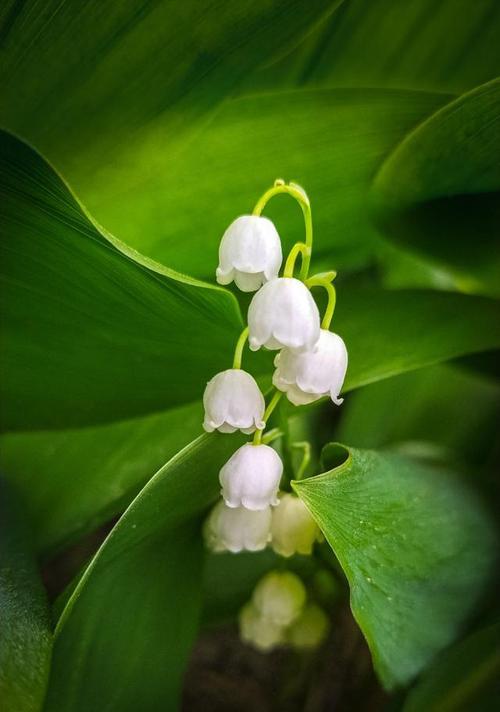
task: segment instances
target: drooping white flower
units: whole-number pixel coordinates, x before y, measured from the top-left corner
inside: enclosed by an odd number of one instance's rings
[[[276,356],[275,361],[276,370],[273,376],[273,384],[280,390],[286,392],[288,399],[295,405],[301,405],[313,402],[324,396],[329,395],[335,404],[340,405],[344,400],[338,396],[344,381],[347,368],[348,358],[347,350],[344,342],[337,334],[321,329],[319,340],[311,350],[298,353],[290,349],[284,349]]]
[[[249,345],[252,350],[256,350],[263,346],[272,350],[280,349],[284,347],[295,350],[313,349],[320,336],[320,322],[318,309],[309,290],[301,281],[294,278],[276,278],[266,283],[253,297],[248,311]]]
[[[319,646],[325,639],[329,630],[330,622],[325,612],[319,606],[311,603],[306,606],[298,618],[292,624],[286,633],[287,641],[296,648],[314,648]]]
[[[278,275],[282,262],[282,251],[280,238],[274,224],[268,219],[261,216],[245,215],[237,218],[227,229],[221,241],[219,251],[219,265],[216,271],[216,277],[219,284],[226,285],[234,280],[238,288],[245,292],[256,291],[262,284]]]
[[[306,590],[299,577],[288,571],[272,571],[264,576],[259,582],[253,592],[252,603],[262,617],[278,625],[287,626],[300,615],[306,600]]]
[[[287,493],[281,493],[279,497],[280,505],[273,509],[271,526],[272,546],[275,552],[284,557],[289,557],[296,553],[307,555],[311,554],[314,543],[322,539],[321,531],[313,519],[306,506],[297,496]]]
[[[203,398],[205,413],[203,427],[208,433],[217,430],[224,433],[232,433],[239,429],[243,432],[248,434],[265,426],[263,419],[265,408],[265,400],[254,378],[248,373],[240,369],[229,369],[217,374],[211,379],[206,386]]]
[[[245,642],[250,644],[262,652],[267,652],[280,645],[285,641],[285,628],[263,617],[252,603],[247,603],[241,610],[239,616],[239,626],[241,639]]]
[[[257,511],[252,511],[242,507],[229,508],[222,499],[214,506],[205,523],[204,530],[205,540],[209,548],[216,552],[229,551],[235,553],[245,550],[250,551],[259,551],[265,548],[270,539],[271,513],[271,507]]]
[[[221,469],[219,476],[221,487],[221,493],[229,508],[244,507],[250,510],[264,510],[270,505],[278,504],[277,492],[283,469],[282,461],[274,449],[264,444],[255,445],[248,443],[238,449]]]

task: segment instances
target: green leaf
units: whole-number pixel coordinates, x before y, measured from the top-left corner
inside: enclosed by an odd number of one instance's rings
[[[434,259],[436,263],[453,268],[467,290],[499,294],[500,262],[498,258],[498,236],[500,232],[500,212],[499,208],[500,170],[497,159],[500,148],[498,121],[500,106],[500,80],[495,80],[472,91],[447,105],[411,132],[387,159],[374,180],[372,195],[378,220],[393,238],[404,246]]]
[[[91,709],[124,712],[140,710],[177,709],[184,666],[196,633],[201,604],[202,558],[202,540],[199,524],[200,515],[217,496],[218,486],[217,474],[222,464],[242,441],[239,437],[204,435],[182,450],[151,479],[119,520],[84,572],[63,611],[56,627],[53,662],[45,712],[87,712]]]
[[[367,197],[372,178],[385,158],[411,129],[449,99],[448,95],[400,91],[342,89],[333,91],[301,90],[246,97],[226,102],[208,124],[192,140],[177,159],[163,154],[168,166],[150,161],[143,145],[124,167],[117,163],[103,175],[93,173],[89,180],[83,182],[76,171],[66,172],[94,215],[129,244],[152,258],[187,273],[212,279],[216,268],[219,241],[225,229],[237,215],[249,213],[261,194],[278,177],[297,180],[305,186],[312,202],[315,235],[314,254],[328,253],[337,268],[366,262],[379,240],[372,222]],[[273,199],[265,212],[276,222],[286,252],[296,240],[303,239],[303,220],[300,210],[288,196]]]
[[[130,420],[89,428],[7,434],[0,438],[0,465],[23,496],[34,532],[37,549],[45,555],[49,555],[84,534],[95,529],[124,509],[155,472],[179,450],[201,433],[202,405],[198,402],[160,413]]]
[[[492,299],[426,290],[382,290],[342,287],[338,284],[338,302],[332,327],[346,342],[350,360],[344,390],[351,390],[375,381],[470,353],[500,348],[500,307],[498,302]]]
[[[0,616],[1,620],[0,651],[0,696],[3,712],[40,712],[45,694],[50,665],[52,641],[48,603],[31,548],[30,536],[26,528],[22,510],[12,491],[0,479]]]
[[[229,292],[184,277],[146,259],[98,228],[54,171],[33,150],[3,131],[0,135],[0,214],[2,226],[1,287],[5,307],[2,319],[2,425],[4,429],[67,427],[129,417],[178,405],[198,398],[208,378],[230,362],[233,346],[242,326],[237,302]]]
[[[497,39],[500,29],[500,10],[496,0],[477,0],[473,3],[459,3],[455,0],[441,0],[438,5],[432,0],[417,0],[405,4],[397,0],[350,0],[343,4],[333,16],[324,20],[310,37],[291,55],[259,72],[245,83],[248,89],[256,84],[267,86],[288,80],[288,83],[336,86],[393,87],[456,92],[461,92],[498,75],[500,64],[500,52]]]
[[[197,0],[188,0],[180,4],[172,0],[131,0],[108,7],[71,0],[62,4],[57,0],[46,0],[41,9],[35,0],[26,0],[21,4],[13,1],[2,10],[0,32],[2,104],[0,124],[31,142],[50,159],[80,193],[82,189],[76,175],[90,181],[99,174],[113,173],[116,165],[131,184],[138,185],[155,163],[158,173],[171,172],[172,157],[213,110],[248,72],[294,46],[318,20],[332,12],[338,4],[327,0],[311,0],[307,3],[285,0],[242,0],[236,4],[218,0],[202,10]],[[132,169],[130,157],[140,150],[143,170]]]
[[[475,477],[479,466],[487,461],[494,451],[496,428],[500,412],[500,386],[492,381],[449,365],[442,365],[408,373],[374,384],[351,395],[343,407],[343,417],[334,436],[343,442],[348,442],[359,448],[378,448],[411,441],[431,443],[446,450],[453,457],[463,457],[470,464],[475,466]]]
[[[468,616],[473,612],[489,576],[494,557],[494,537],[490,521],[470,491],[449,473],[395,454],[341,448],[345,462],[316,477],[293,483],[294,488],[313,514],[340,562],[349,582],[353,613],[369,644],[376,669],[384,685],[389,688],[406,683],[427,665],[439,650],[454,640]],[[337,465],[340,446],[326,446],[323,459]]]
[[[410,692],[404,705],[403,712],[465,712],[476,710],[485,712],[496,709],[498,702],[498,681],[500,670],[500,624],[494,624],[473,634],[441,654],[430,669]]]

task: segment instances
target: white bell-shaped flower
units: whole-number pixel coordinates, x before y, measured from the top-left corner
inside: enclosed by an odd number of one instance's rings
[[[335,404],[340,405],[344,400],[338,396],[345,378],[348,361],[348,356],[345,344],[341,337],[329,331],[322,329],[317,344],[311,350],[298,353],[290,349],[283,349],[276,357],[274,361],[276,368],[273,378],[273,384],[280,390],[286,392],[288,399],[295,405],[301,405],[313,402],[324,396],[329,395]]]
[[[306,600],[306,591],[304,585],[298,576],[288,571],[272,571],[264,576],[259,582],[253,592],[252,603],[262,617],[278,625],[286,626],[293,622],[300,615]]]
[[[254,647],[263,652],[267,652],[284,643],[285,639],[285,630],[283,626],[276,624],[262,616],[252,603],[247,603],[241,610],[239,616],[239,624],[240,636],[243,641],[250,644]]]
[[[297,648],[314,648],[319,646],[327,637],[330,626],[330,622],[327,615],[318,605],[310,603],[306,606],[298,618],[292,624],[286,633],[287,641],[293,646]]]
[[[309,350],[314,347],[320,337],[320,320],[317,306],[309,290],[300,280],[293,278],[276,278],[266,283],[253,297],[248,311],[249,345],[252,350],[256,350],[263,346],[272,350],[280,349],[285,347],[295,350]]]
[[[205,523],[204,530],[205,540],[209,548],[216,552],[229,551],[235,553],[245,550],[250,551],[259,551],[265,548],[270,539],[271,515],[271,507],[257,511],[252,511],[242,507],[230,508],[221,500],[214,506]]]
[[[208,433],[217,430],[224,433],[232,433],[238,430],[248,434],[261,429],[265,426],[263,419],[265,408],[265,400],[254,378],[248,373],[240,369],[229,369],[217,374],[208,383],[204,391],[203,401],[205,412],[203,427]]]
[[[309,512],[305,504],[297,496],[287,493],[281,493],[279,497],[280,505],[273,509],[271,526],[272,546],[275,552],[284,557],[289,557],[296,553],[307,555],[311,554],[315,541],[320,541],[322,537],[321,531]]]
[[[264,444],[255,445],[248,443],[238,449],[221,469],[219,476],[221,487],[221,493],[229,508],[244,507],[252,511],[264,510],[270,505],[278,504],[277,492],[283,469],[282,461],[274,449]]]
[[[246,215],[237,218],[227,229],[221,241],[219,251],[219,265],[216,271],[216,277],[219,284],[226,285],[234,280],[238,288],[244,292],[256,291],[265,282],[276,277],[279,272],[282,262],[282,251],[280,238],[274,224],[268,219],[261,216]]]

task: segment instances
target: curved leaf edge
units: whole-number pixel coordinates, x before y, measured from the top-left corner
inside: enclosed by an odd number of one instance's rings
[[[56,180],[60,182],[62,186],[67,192],[74,206],[107,243],[117,252],[134,263],[139,267],[154,275],[186,285],[215,291],[225,296],[242,324],[241,312],[238,302],[233,293],[224,287],[195,278],[172,269],[142,254],[115,236],[100,224],[92,215],[74,191],[70,184],[49,159],[24,137],[0,126],[0,132],[17,141],[25,148],[31,151],[45,164]]]
[[[321,467],[325,465],[325,460],[331,450],[335,450],[336,457],[342,451],[346,457],[343,461],[321,473],[307,477],[302,480],[292,480],[290,483],[293,490],[299,497],[302,484],[307,480],[316,482],[327,481],[333,476],[338,477],[352,466],[352,448],[342,443],[334,441],[322,447],[320,458]],[[354,609],[350,602],[350,608],[354,619],[362,632],[370,651],[374,667],[384,688],[389,692],[399,689],[405,684],[389,673],[379,654],[376,643],[368,634],[371,625],[366,625],[365,619],[362,613]],[[353,572],[347,561],[346,557],[340,553],[326,540],[345,575],[350,589],[350,583]],[[434,462],[433,469],[438,469],[445,473],[450,473],[447,463],[441,463],[437,466]],[[310,514],[321,529],[321,523],[308,507]],[[430,464],[420,460],[420,465],[425,467]],[[497,533],[492,533],[491,540],[492,545]],[[395,451],[391,452],[395,455],[399,454]],[[438,657],[438,651],[434,657]],[[406,680],[407,684],[412,680]],[[388,453],[392,451],[387,449]]]
[[[457,96],[441,107],[409,131],[383,162],[374,177],[369,192],[369,200],[373,211],[376,218],[384,214],[385,210],[381,207],[378,192],[384,192],[382,187],[387,182],[386,174],[391,172],[393,162],[398,160],[401,153],[404,153],[407,147],[414,139],[417,136],[436,120],[439,120],[441,116],[445,116],[449,113],[459,109],[462,104],[470,99],[482,94],[483,92],[495,87],[500,87],[500,76],[485,83],[481,84],[466,92]]]
[[[160,478],[168,475],[168,471],[172,467],[190,451],[198,447],[212,437],[207,434],[203,434],[180,450],[151,477],[145,485],[130,503],[99,547],[83,571],[77,576],[78,580],[73,590],[67,599],[55,626],[54,639],[58,637],[76,602],[103,553],[114,539],[120,534],[121,530],[127,526],[129,518],[133,515],[136,507],[155,485]],[[60,595],[64,597],[64,592]]]

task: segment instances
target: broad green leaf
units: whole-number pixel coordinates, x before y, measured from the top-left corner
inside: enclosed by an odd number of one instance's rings
[[[332,17],[325,19],[311,35],[290,55],[258,72],[247,80],[245,87],[249,90],[254,86],[273,86],[277,83],[337,86],[390,87],[459,92],[469,89],[498,75],[500,67],[500,52],[498,42],[500,27],[500,9],[496,0],[476,0],[472,3],[462,0],[442,0],[437,4],[432,0],[413,0],[407,3],[396,0],[347,0]]]
[[[1,623],[0,646],[0,698],[4,712],[39,712],[43,705],[50,665],[52,637],[48,604],[32,551],[30,535],[25,525],[24,514],[13,493],[0,479],[0,615]]]
[[[404,247],[393,242],[385,242],[377,252],[378,264],[381,274],[381,282],[384,287],[390,289],[412,288],[437,289],[447,291],[462,291],[462,281],[456,275],[452,274],[450,269],[441,265],[437,265],[426,257],[407,251]]]
[[[469,712],[473,710],[484,712],[493,711],[498,705],[500,662],[500,624],[494,624],[473,634],[441,654],[430,669],[409,693],[403,708],[403,712]]]
[[[338,284],[338,305],[331,328],[343,337],[347,345],[350,360],[344,390],[350,390],[378,380],[470,353],[500,348],[500,307],[498,302],[492,299],[426,290],[394,290],[390,291],[349,287],[342,289]]]
[[[464,457],[469,464],[473,464],[477,474],[477,466],[483,464],[490,457],[495,446],[496,425],[500,415],[500,386],[494,382],[456,367],[441,365],[404,374],[394,378],[379,382],[350,395],[343,406],[343,416],[335,436],[340,440],[361,448],[377,448],[410,441],[428,442],[443,448],[453,457]]]
[[[342,448],[345,462],[319,476],[293,483],[294,487],[319,524],[348,578],[353,613],[368,642],[376,669],[384,685],[389,689],[406,683],[428,665],[438,651],[455,639],[468,616],[473,612],[488,579],[494,557],[494,537],[490,521],[472,493],[449,473],[400,455]],[[323,457],[328,462],[338,462],[339,446],[327,446]]]
[[[161,413],[100,426],[68,430],[8,434],[0,438],[0,465],[23,496],[33,529],[38,550],[47,555],[97,527],[124,509],[154,473],[178,451],[201,433],[202,405],[198,402]]]
[[[145,147],[144,159],[148,162],[160,160],[164,171],[170,171],[171,152],[196,128],[200,121],[249,71],[296,44],[319,19],[330,14],[338,3],[325,0],[312,0],[306,4],[295,1],[242,0],[236,4],[218,0],[203,8],[194,0],[187,0],[180,4],[174,0],[129,1],[106,6],[70,0],[62,4],[57,0],[46,0],[41,8],[32,0],[20,4],[11,0],[4,5],[0,15],[2,107],[0,113],[0,124],[31,142],[73,180],[70,165],[90,177],[111,162],[127,162],[126,153],[130,146],[141,144]]]
[[[2,425],[4,429],[67,427],[129,417],[186,403],[198,398],[208,378],[228,363],[242,324],[235,298],[226,291],[190,279],[147,260],[98,228],[56,173],[36,152],[15,138],[2,131],[0,141],[1,292],[3,301],[1,358],[2,372]]]
[[[498,236],[500,232],[500,212],[499,208],[500,170],[497,158],[500,148],[500,132],[497,127],[500,105],[500,79],[481,86],[447,105],[409,134],[384,163],[374,180],[372,196],[379,221],[393,238],[404,246],[431,257],[439,264],[452,267],[468,291],[483,291],[499,294],[500,264],[498,258]]]
[[[84,572],[66,605],[57,624],[52,669],[45,712],[87,712],[92,709],[122,712],[141,710],[155,712],[159,709],[177,710],[184,666],[196,633],[201,604],[203,553],[199,516],[217,496],[218,486],[217,474],[220,467],[242,440],[236,436],[205,436],[196,440],[180,452],[151,479],[119,520]]]
[[[226,102],[207,125],[192,140],[178,159],[169,159],[168,167],[149,161],[142,145],[124,166],[114,163],[104,175],[94,174],[86,182],[74,171],[65,172],[91,211],[104,225],[142,253],[189,274],[212,279],[217,265],[218,245],[223,232],[236,216],[250,212],[260,196],[278,176],[304,184],[312,202],[315,236],[315,255],[327,252],[336,268],[351,267],[368,260],[379,239],[369,214],[367,197],[372,178],[385,158],[410,130],[450,98],[446,95],[399,91],[345,89],[333,91],[302,90],[247,97]],[[266,213],[275,220],[286,251],[299,239],[303,239],[303,222],[300,210],[289,197],[278,197],[270,203]]]

